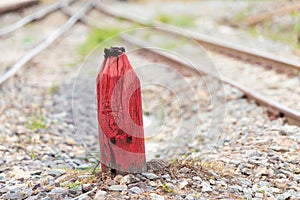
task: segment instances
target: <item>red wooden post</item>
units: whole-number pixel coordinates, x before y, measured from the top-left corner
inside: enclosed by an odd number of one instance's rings
[[[142,115],[142,102],[141,97],[140,82],[129,61],[125,53],[125,48],[112,47],[109,49],[105,49],[105,57],[97,77],[97,92],[98,114],[98,124],[100,147],[100,157],[103,172],[106,172],[108,167],[119,172],[125,172],[136,173],[146,171],[144,135]]]

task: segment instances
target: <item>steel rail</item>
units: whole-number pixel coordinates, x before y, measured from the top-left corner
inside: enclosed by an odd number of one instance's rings
[[[25,55],[6,72],[5,72],[3,76],[0,77],[0,87],[4,83],[10,78],[14,76],[22,67],[24,67],[27,62],[28,62],[48,47],[56,40],[60,37],[67,31],[77,22],[81,19],[88,10],[92,9],[95,5],[95,4],[94,0],[90,0],[89,2],[85,3],[83,7],[72,15],[64,25],[63,25],[54,32],[41,43],[31,50]]]
[[[107,6],[102,3],[98,3],[96,7],[98,10],[104,13],[113,17],[119,18],[148,27],[159,28],[159,31],[162,31],[166,33],[176,35],[180,37],[186,37],[190,38],[194,40],[198,43],[208,48],[213,50],[224,54],[228,56],[234,57],[244,61],[252,63],[259,64],[268,68],[273,68],[277,71],[286,73],[290,75],[299,75],[300,71],[300,62],[278,57],[268,53],[247,48],[242,46],[230,43],[220,39],[197,33],[188,30],[158,22],[150,22],[147,20],[143,19],[139,16],[131,16],[120,13],[113,10]]]
[[[39,3],[39,0],[34,0],[18,1],[12,2],[7,0],[8,1],[4,2],[4,5],[3,2],[1,6],[0,7],[0,14],[6,13],[9,12],[23,8],[31,6]]]
[[[6,27],[0,29],[0,37],[7,35],[12,32],[15,31],[20,28],[33,21],[35,21],[39,20],[56,11],[60,9],[63,9],[68,6],[74,3],[79,0],[63,0],[56,3],[50,5],[45,8],[41,9],[36,12],[24,17],[18,21]]]
[[[269,112],[280,117],[284,116],[289,124],[300,126],[300,112],[292,109],[286,106],[271,99],[266,97],[250,88],[244,86],[240,84],[235,81],[225,77],[222,77],[203,68],[198,68],[196,69],[187,63],[173,56],[156,51],[152,48],[148,48],[152,45],[143,41],[123,33],[121,37],[123,40],[134,45],[142,48],[147,51],[149,51],[161,57],[176,63],[183,67],[195,72],[204,74],[212,77],[223,83],[228,84],[238,89],[244,93],[249,99],[253,99],[259,104],[267,108]]]

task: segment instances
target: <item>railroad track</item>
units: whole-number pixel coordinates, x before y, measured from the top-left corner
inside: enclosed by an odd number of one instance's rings
[[[278,72],[287,74],[290,76],[298,76],[300,69],[300,63],[276,57],[275,56],[260,52],[243,48],[239,46],[227,43],[217,39],[187,31],[157,22],[152,22],[151,24],[147,21],[141,20],[115,12],[104,5],[98,4],[97,9],[102,12],[110,16],[121,18],[134,23],[149,27],[149,23],[152,28],[159,30],[161,32],[177,36],[189,38],[195,41],[211,50],[248,62],[257,64],[265,67],[269,69],[274,69]],[[259,104],[265,106],[268,110],[268,114],[276,118],[279,117],[285,117],[288,123],[300,126],[300,113],[299,111],[288,107],[281,103],[267,97],[262,94],[227,77],[220,78],[217,74],[212,73],[203,69],[198,69],[203,73],[215,78],[222,82],[230,85],[240,90],[250,99],[254,99]],[[122,38],[131,43],[140,47],[147,47],[149,44],[127,35]],[[153,52],[169,60],[172,60],[180,64],[186,68],[190,68],[192,67],[164,54]],[[147,49],[148,51],[152,51],[151,49]]]
[[[244,86],[233,80],[225,77],[221,77],[217,74],[211,72],[202,68],[198,68],[196,69],[190,65],[177,59],[174,57],[167,54],[163,54],[152,49],[147,47],[151,46],[151,44],[145,42],[128,35],[123,34],[122,37],[125,41],[141,48],[143,48],[147,51],[150,51],[155,54],[168,60],[170,60],[185,68],[193,71],[198,73],[199,71],[204,74],[214,78],[226,84],[228,84],[238,89],[244,93],[249,99],[253,99],[259,104],[268,108],[269,113],[277,117],[285,117],[290,124],[294,124],[300,127],[300,112],[292,109],[271,99],[264,96],[252,89]]]
[[[135,18],[131,16],[116,12],[111,9],[103,4],[98,4],[97,7],[98,10],[106,14],[114,17],[123,19],[147,27],[158,28],[158,30],[174,35],[181,37],[186,37],[192,39],[207,48],[220,53],[249,62],[261,65],[269,69],[271,68],[281,73],[286,73],[291,76],[296,75],[298,76],[300,71],[300,63],[295,61],[291,61],[287,59],[277,57],[273,55],[264,52],[258,51],[251,49],[245,48],[241,46],[226,42],[224,40],[193,32],[180,28],[162,23],[158,22],[150,22],[146,20],[142,20],[139,18]]]
[[[148,21],[137,20],[127,16],[121,15],[100,4],[96,4],[96,1],[90,1],[84,5],[84,7],[73,14],[67,11],[66,5],[70,5],[77,0],[69,0],[67,1],[62,1],[50,6],[44,10],[22,19],[17,23],[8,27],[0,32],[2,35],[6,35],[20,28],[29,22],[41,19],[52,12],[59,10],[70,15],[69,20],[41,43],[30,51],[24,56],[3,75],[0,78],[0,86],[4,84],[9,79],[12,77],[28,62],[49,46],[60,37],[78,21],[81,20],[87,24],[90,24],[82,15],[95,6],[100,11],[111,16],[125,19],[131,22],[138,23],[145,26],[149,25]],[[169,34],[191,38],[204,46],[227,55],[253,63],[254,59],[256,64],[267,66],[269,68],[274,68],[281,72],[285,72],[291,75],[295,75],[299,73],[300,69],[299,63],[288,61],[290,60],[279,59],[269,55],[263,55],[260,53],[227,44],[216,39],[209,38],[205,36],[189,32],[170,26],[155,22],[153,25],[154,28]],[[220,78],[217,75],[205,70],[201,69],[203,73],[215,78],[240,90],[249,98],[254,100],[258,103],[268,108],[269,113],[277,117],[285,117],[290,124],[295,124],[300,126],[300,112],[290,108],[269,98],[266,97],[250,88],[246,87],[231,79],[227,78]],[[123,36],[123,39],[135,45],[145,47],[146,45],[136,39],[131,38],[128,36]],[[166,55],[158,55],[179,63],[186,68],[191,67]],[[283,65],[285,69],[281,69]]]
[[[82,8],[73,13],[68,12],[69,18],[66,23],[59,27],[57,30],[47,37],[39,44],[33,48],[26,54],[23,56],[0,77],[0,86],[2,86],[5,82],[11,78],[32,59],[48,47],[55,41],[61,37],[62,37],[64,33],[68,31],[75,23],[81,20],[84,21],[84,14],[95,6],[96,0],[90,0],[82,5]],[[0,31],[0,35],[5,35],[14,31],[20,28],[28,23],[42,18],[49,14],[64,8],[64,10],[61,12],[66,13],[67,6],[73,3],[78,0],[64,0],[50,6],[44,9],[40,10],[33,14],[29,16],[23,18],[14,24],[5,28]]]
[[[40,20],[52,13],[58,11],[56,10],[61,10],[65,13],[69,15],[71,14],[67,12],[67,7],[79,0],[63,0],[48,6],[45,8],[38,10],[38,11],[27,16],[8,26],[1,29],[0,30],[0,37],[3,37],[8,35],[8,34],[13,32],[31,22],[35,21]]]

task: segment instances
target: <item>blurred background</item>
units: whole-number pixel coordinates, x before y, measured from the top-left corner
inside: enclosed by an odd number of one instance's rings
[[[144,0],[136,1],[106,1],[102,1],[115,9],[139,18],[144,18],[152,21],[156,20],[161,22],[195,30],[200,33],[221,38],[225,40],[234,42],[254,48],[262,49],[271,52],[286,51],[286,55],[290,53],[287,46],[295,50],[290,50],[298,55],[298,51],[300,47],[300,5],[299,1],[283,0],[230,0],[226,1],[210,0],[193,1],[189,0],[183,1],[148,1]],[[280,43],[277,48],[272,42]]]

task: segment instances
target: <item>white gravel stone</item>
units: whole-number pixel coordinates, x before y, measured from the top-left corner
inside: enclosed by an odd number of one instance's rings
[[[127,186],[123,185],[112,185],[108,187],[108,190],[115,191],[125,191],[127,188]]]
[[[151,200],[165,200],[165,197],[154,193],[152,193],[150,194]]]
[[[51,193],[58,193],[56,194],[60,193],[58,194],[64,194],[64,196],[67,192],[65,188],[60,188],[58,187],[53,189],[52,188]]]
[[[195,200],[196,199],[194,195],[190,194],[188,194],[185,198],[185,200]]]
[[[160,178],[155,174],[153,173],[145,172],[147,173],[142,173],[142,175],[148,179],[152,180]]]
[[[185,167],[184,167],[180,169],[179,172],[185,174],[189,173],[191,170],[189,168]]]
[[[198,176],[194,176],[192,179],[200,183],[202,182],[202,179]]]
[[[140,180],[133,175],[131,174],[127,174],[129,175],[125,175],[122,179],[121,177],[120,184],[130,184],[138,181]]]
[[[264,196],[262,193],[258,192],[256,192],[255,195],[255,197],[259,198],[263,198]]]
[[[300,182],[300,175],[294,175],[293,180],[297,182]]]
[[[136,194],[140,194],[144,192],[141,188],[137,187],[132,187],[131,190],[130,188],[128,192],[131,193]]]
[[[280,189],[274,187],[270,187],[270,191],[274,194],[278,194],[281,193]]]
[[[201,186],[202,184],[202,190],[200,191],[205,192],[212,192],[213,191],[209,184],[206,182],[202,182]]]
[[[188,181],[184,180],[180,182],[179,183],[179,188],[182,189],[186,186],[188,185]]]
[[[171,178],[169,174],[164,174],[166,175],[162,175],[162,178],[168,181],[172,179]]]
[[[107,194],[107,192],[106,191],[98,190],[96,193],[95,198],[93,199],[98,200],[104,200]]]

